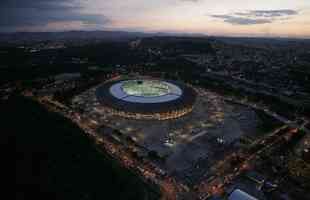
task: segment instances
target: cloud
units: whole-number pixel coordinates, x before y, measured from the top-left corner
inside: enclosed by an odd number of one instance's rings
[[[76,1],[72,0],[25,0],[21,1],[17,0],[2,0],[1,4],[1,8],[6,8],[13,9],[11,8],[21,9],[19,8],[27,9],[31,8],[40,10],[44,9],[48,10],[55,9],[67,9],[80,8],[80,6],[76,6],[79,4]]]
[[[224,23],[228,23],[234,25],[249,25],[262,24],[266,24],[271,23],[278,20],[287,20],[291,16],[297,15],[299,13],[295,10],[284,9],[280,10],[253,10],[242,12],[236,12],[229,14],[215,15],[217,14],[211,15],[209,16],[213,18],[222,19]]]
[[[70,22],[74,23],[79,22],[83,25],[84,24],[87,26],[91,24],[95,26],[101,27],[111,21],[103,15],[94,14],[88,13],[80,13],[83,8],[80,3],[74,0],[25,0],[21,1],[17,0],[2,0],[0,7],[0,31],[13,30],[17,29],[20,27],[27,27],[27,29],[31,30],[31,27],[42,27],[46,26],[51,23],[59,23],[63,22],[70,23]]]
[[[216,18],[222,19],[225,21],[223,22],[229,23],[235,25],[246,25],[263,24],[270,23],[273,21],[266,19],[253,19],[249,18],[239,17],[228,15],[211,15],[211,17]]]
[[[251,16],[258,17],[276,17],[287,16],[296,15],[299,13],[295,10],[284,9],[282,10],[258,10],[250,11],[247,13]],[[246,12],[245,14],[247,14]]]

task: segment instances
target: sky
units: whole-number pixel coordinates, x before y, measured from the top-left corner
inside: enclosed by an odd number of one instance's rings
[[[182,33],[197,33],[209,35],[234,36],[289,37],[305,37],[310,38],[310,0],[0,0],[0,32],[28,31],[58,31],[81,30],[111,30],[157,32]]]

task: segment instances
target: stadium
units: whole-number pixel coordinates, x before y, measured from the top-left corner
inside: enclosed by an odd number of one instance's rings
[[[136,119],[165,120],[178,118],[192,111],[196,98],[196,93],[192,88],[182,83],[176,81],[151,79],[128,79],[124,80],[120,80],[107,82],[97,88],[96,93],[97,98],[102,107],[107,111],[119,116],[127,118]]]
[[[153,164],[160,164],[160,169],[174,176],[184,184],[192,187],[201,182],[201,178],[205,176],[206,172],[213,170],[213,163],[217,163],[224,159],[239,142],[241,138],[258,137],[265,133],[260,130],[260,125],[265,122],[260,113],[248,106],[233,102],[216,93],[197,86],[189,86],[180,82],[135,75],[131,78],[118,76],[101,83],[75,96],[72,100],[72,106],[75,110],[83,112],[81,120],[93,127],[100,138],[109,138],[122,144],[127,151],[128,146],[133,147],[136,154],[139,158],[149,158],[149,152],[155,152],[161,161],[154,160]]]

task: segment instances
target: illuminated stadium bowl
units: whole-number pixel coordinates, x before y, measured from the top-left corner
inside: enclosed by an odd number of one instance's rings
[[[122,90],[127,94],[132,96],[151,97],[155,97],[159,96],[166,95],[169,93],[170,93],[170,88],[174,86],[171,86],[167,83],[162,82],[158,81],[148,80],[128,80],[130,81],[123,82],[121,86]]]
[[[124,80],[112,81],[104,84],[99,87],[96,92],[96,95],[103,108],[114,114],[128,118],[141,119],[152,119],[163,120],[177,118],[182,116],[192,111],[196,96],[195,91],[190,87],[178,82],[173,81],[169,81],[146,79],[137,79],[135,80]]]

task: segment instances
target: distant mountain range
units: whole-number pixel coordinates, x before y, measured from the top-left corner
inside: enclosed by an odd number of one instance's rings
[[[0,43],[27,43],[45,41],[89,41],[93,40],[110,41],[126,41],[137,38],[154,37],[170,36],[187,37],[192,37],[211,38],[216,39],[222,41],[226,43],[261,43],[261,42],[268,43],[288,42],[301,41],[305,41],[309,42],[309,39],[280,38],[272,38],[250,37],[232,37],[208,36],[204,34],[186,33],[165,33],[163,32],[153,33],[135,32],[117,31],[68,31],[64,32],[22,32],[4,33],[0,33]]]
[[[0,42],[14,42],[12,43],[28,42],[51,41],[65,41],[72,40],[70,41],[79,40],[101,40],[118,41],[122,41],[135,38],[139,38],[159,36],[191,36],[195,37],[200,36],[205,36],[201,34],[182,34],[160,33],[149,33],[137,32],[115,31],[68,31],[66,32],[24,32],[4,33],[0,33]]]
[[[130,38],[141,37],[145,37],[147,34],[136,32],[132,32],[110,31],[69,31],[67,32],[26,32],[4,33],[0,33],[0,42],[24,42],[22,41],[29,42],[44,41],[48,40],[53,41],[78,40],[97,40],[95,39],[102,40],[125,40]]]

